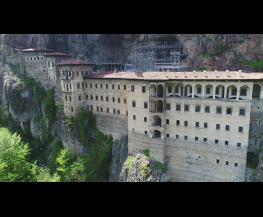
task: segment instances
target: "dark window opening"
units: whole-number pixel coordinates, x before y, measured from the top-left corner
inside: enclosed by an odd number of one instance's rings
[[[238,163],[235,163],[235,167],[238,167]]]
[[[179,139],[179,135],[176,135],[176,139]]]
[[[78,90],[79,88],[79,84],[77,84]]]
[[[120,84],[118,84],[118,89],[120,89]]]
[[[245,88],[241,88],[241,90],[240,95],[243,96],[247,96],[247,89]]]
[[[144,122],[147,122],[147,117],[144,117]]]
[[[97,82],[95,85],[95,88],[97,88]]]
[[[170,104],[166,104],[166,108],[167,110],[171,110],[171,108]]]
[[[188,126],[188,121],[184,121],[184,126]]]
[[[210,94],[210,87],[207,87],[206,90],[206,94]]]
[[[106,84],[106,89],[108,89],[108,84]]]
[[[88,99],[88,95],[86,95],[86,99]]]
[[[113,96],[112,101],[115,102],[115,98]]]
[[[124,103],[126,104],[126,99],[124,99]]]
[[[103,112],[103,108],[99,109],[102,111],[100,112]]]
[[[108,101],[108,97],[106,97],[106,101]]]
[[[96,100],[98,100],[98,96],[96,96]]]
[[[131,90],[133,93],[134,89],[134,85],[131,85]]]
[[[217,107],[217,114],[221,114],[222,112],[221,107]]]
[[[208,126],[208,124],[206,123],[204,123],[204,128],[207,128]]]
[[[229,131],[229,125],[226,125],[226,129],[225,130]]]
[[[196,122],[196,127],[199,127],[199,122]]]
[[[225,145],[228,145],[228,141],[225,141]]]
[[[147,135],[147,131],[145,131],[145,135]]]
[[[101,96],[101,101],[103,101],[103,96]]]
[[[184,139],[187,140],[187,136],[184,136]]]
[[[243,127],[239,127],[239,132],[243,132]]]
[[[120,114],[120,110],[117,110],[117,114]]]
[[[226,165],[229,165],[229,161],[226,161]]]
[[[245,109],[240,109],[240,114],[238,115],[243,115],[244,117],[245,113]]]
[[[195,108],[195,112],[200,112],[200,106],[196,106]]]
[[[218,140],[216,138],[215,140],[215,144],[218,144]]]
[[[219,164],[219,159],[217,159],[216,162],[217,163]]]
[[[132,103],[132,107],[136,107],[136,102],[134,100]]]
[[[236,96],[237,92],[237,89],[235,88],[232,89],[232,94],[230,95]]]
[[[90,83],[90,88],[92,88],[92,83]]]
[[[208,106],[205,107],[205,112],[208,113],[210,113],[210,107]]]
[[[107,113],[109,113],[109,108],[107,108]]]
[[[169,124],[169,119],[166,119],[166,124],[170,125]]]
[[[195,141],[198,141],[198,137],[195,137]]]
[[[178,120],[177,119],[176,123],[179,127],[180,124],[180,121]]]
[[[81,100],[81,96],[79,96],[79,100]]]
[[[114,89],[114,84],[112,84],[112,89]]]
[[[104,85],[100,84],[100,87],[103,88],[103,86]]]
[[[201,92],[201,87],[197,87],[197,93],[200,94]]]
[[[237,143],[237,147],[241,147],[241,143]]]
[[[148,107],[147,103],[144,103],[144,108],[147,109]]]
[[[177,111],[181,111],[181,106],[180,105],[176,105],[176,109]]]
[[[204,138],[204,142],[207,142],[207,138]]]
[[[185,105],[185,107],[184,111],[189,111],[189,106],[187,105]]]
[[[231,114],[232,113],[232,109],[231,108],[227,108],[227,114]]]
[[[168,88],[168,93],[171,93],[172,91],[172,87],[170,85]]]
[[[136,116],[134,114],[133,116],[133,120],[136,120]]]
[[[118,103],[120,103],[120,98],[118,98]]]
[[[145,86],[142,86],[142,91],[144,94],[145,90]]]
[[[220,124],[216,124],[216,129],[220,129]]]
[[[126,85],[124,85],[124,90],[126,90]]]

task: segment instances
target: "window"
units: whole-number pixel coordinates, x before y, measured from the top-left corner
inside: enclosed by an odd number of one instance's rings
[[[91,104],[90,109],[91,107],[91,111],[93,111],[93,106]]]
[[[126,111],[126,115],[128,115],[128,111]]]
[[[118,89],[120,89],[120,84],[118,84]]]
[[[144,122],[147,122],[147,117],[144,117]]]
[[[115,98],[113,96],[112,101],[115,102]]]
[[[117,110],[117,114],[120,114],[120,110]]]
[[[79,84],[77,84],[78,90],[79,88]]]
[[[81,100],[81,96],[79,96],[79,100]]]
[[[186,141],[188,137],[185,135],[184,138]]]
[[[238,163],[234,163],[236,164],[233,166],[238,167]]]
[[[45,72],[45,69],[43,69],[43,72]]]
[[[207,138],[202,139],[205,141],[203,142],[207,142]]]
[[[198,137],[195,137],[195,141],[198,141]]]
[[[124,99],[124,103],[126,104],[126,99]]]
[[[197,93],[200,94],[201,92],[201,87],[197,87]]]
[[[92,83],[90,83],[90,88],[92,88]]]
[[[132,128],[132,132],[135,132],[135,128]]]
[[[168,88],[168,93],[171,93],[172,91],[172,87],[170,85]]]
[[[243,96],[247,96],[247,89],[245,88],[241,88],[241,90],[240,95]]]
[[[184,126],[188,126],[188,121],[184,121]]]
[[[116,110],[114,108],[113,111],[114,115],[116,112]]]
[[[134,92],[134,85],[131,85],[131,91]]]
[[[89,111],[89,106],[87,106],[87,110]]]
[[[146,110],[148,106],[147,102],[144,102],[144,107]]]
[[[103,96],[101,96],[101,101],[103,101]]]
[[[217,114],[221,114],[222,112],[222,111],[221,107],[217,107]]]
[[[136,101],[132,101],[132,107],[136,107]]]
[[[81,71],[81,76],[83,76],[83,71]]]
[[[95,88],[97,88],[97,82],[95,85]]]
[[[243,132],[243,127],[239,127],[239,132]]]
[[[70,85],[70,90],[71,88],[71,83]]]
[[[114,89],[114,84],[112,84],[112,89]]]
[[[185,105],[184,111],[189,111],[189,105]]]
[[[178,126],[180,125],[180,121],[178,119],[176,122],[177,127]]]
[[[240,109],[239,115],[242,116],[240,115],[245,116],[245,109]]]
[[[216,87],[215,94],[218,95],[219,93],[219,89],[220,88]]]
[[[192,93],[192,87],[190,87],[190,93]]]
[[[103,108],[99,109],[102,111],[100,112],[103,112]]]
[[[91,95],[91,100],[93,100],[93,95]]]
[[[52,62],[52,67],[54,67],[54,62]]]
[[[88,95],[86,95],[86,99],[88,99]]]
[[[96,100],[98,100],[98,96],[96,96]]]
[[[219,159],[217,159],[216,162],[217,163],[219,164]]]
[[[69,98],[70,102],[71,100],[71,95]]]
[[[109,113],[109,108],[107,108],[107,113]]]
[[[206,90],[206,94],[210,94],[210,87],[207,87]]]
[[[200,112],[200,106],[196,106],[195,108],[195,112]]]
[[[71,111],[73,112],[73,107],[71,107]]]
[[[82,88],[84,88],[84,83],[82,83]]]
[[[124,90],[126,90],[126,85],[124,85]]]
[[[120,103],[120,98],[118,98],[118,103]]]
[[[136,115],[133,115],[133,120],[136,120]]]
[[[199,122],[196,122],[196,127],[199,127]]]
[[[231,108],[227,108],[227,114],[231,114],[232,113],[232,109]]]
[[[71,76],[71,72],[69,70],[69,76]]]
[[[225,141],[225,145],[228,145],[228,141]]]
[[[171,110],[171,108],[170,104],[166,104],[166,108],[167,110]]]
[[[176,105],[176,109],[177,111],[181,111],[181,106],[180,105]]]
[[[226,125],[226,126],[225,130],[228,131],[229,131],[229,125]]]
[[[65,100],[67,100],[67,96],[65,96]]]
[[[87,82],[86,84],[86,89],[87,87]]]
[[[169,119],[166,119],[166,124],[170,125],[169,124]]]
[[[208,113],[210,113],[210,107],[208,106],[205,107],[205,112]]]
[[[237,147],[241,147],[241,143],[237,143]]]
[[[106,97],[106,101],[108,101],[108,97]]]
[[[86,75],[88,75],[88,71],[86,71]]]
[[[216,129],[220,129],[220,124],[216,124]]]
[[[99,107],[97,107],[97,111],[99,111]]]
[[[179,139],[179,135],[176,135],[176,139]]]
[[[100,87],[103,88],[103,86],[104,85],[100,84]]]
[[[106,89],[108,89],[108,84],[106,84]]]
[[[145,135],[147,135],[147,131],[145,131]]]
[[[48,61],[48,67],[50,67],[50,61]],[[32,61],[32,58],[31,59]]]
[[[215,144],[218,144],[218,139],[215,139]]]
[[[229,165],[229,161],[226,161],[226,165]]]
[[[77,77],[78,75],[78,71],[76,71]]]
[[[237,90],[238,89],[234,88],[233,87],[231,95],[234,95],[235,96],[237,92]]]
[[[208,126],[208,124],[206,123],[204,123],[204,128],[207,128]]]

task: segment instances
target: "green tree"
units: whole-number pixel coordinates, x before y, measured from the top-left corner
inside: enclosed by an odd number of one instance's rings
[[[21,141],[21,137],[15,133],[13,135],[7,128],[0,128],[0,182],[18,182],[33,181],[35,180],[34,173],[32,173],[32,164],[28,160],[28,155],[30,154],[28,144],[24,144]]]

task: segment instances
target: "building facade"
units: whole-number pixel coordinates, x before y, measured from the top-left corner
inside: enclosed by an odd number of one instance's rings
[[[260,137],[263,131],[263,120],[262,116],[263,104],[263,73],[245,73],[240,71],[212,72],[142,72],[129,73],[116,71],[96,73],[92,72],[92,63],[65,56],[52,55],[52,51],[43,55],[46,59],[41,71],[47,69],[46,77],[48,84],[52,83],[54,77],[60,87],[65,107],[66,116],[76,115],[76,109],[81,106],[96,113],[98,129],[107,135],[111,134],[115,141],[128,134],[128,145],[129,155],[144,149],[150,149],[150,159],[165,163],[167,170],[165,181],[245,181],[247,153],[254,147],[258,147]],[[31,70],[31,65],[26,67],[26,72],[33,77],[37,75],[35,63],[35,69]],[[27,57],[31,58],[33,52],[25,52],[24,59],[30,62]],[[54,62],[53,68],[48,66],[48,62]]]

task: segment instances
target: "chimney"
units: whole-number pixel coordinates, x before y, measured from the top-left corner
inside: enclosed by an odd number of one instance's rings
[[[228,75],[229,73],[228,74],[229,71],[230,70],[226,70],[227,74],[226,78],[227,77],[228,79]]]
[[[114,68],[114,73],[118,73],[118,69],[116,68]]]
[[[138,77],[143,77],[143,73],[142,75],[143,72],[141,72],[137,70],[136,69],[135,73],[137,76]]]
[[[217,70],[215,70],[215,78],[217,78]]]
[[[204,72],[203,77],[204,78],[205,78],[205,74],[206,70],[202,71]]]
[[[194,79],[195,77],[195,70],[193,70],[194,74]]]
[[[241,74],[242,70],[239,70],[239,73],[238,78],[241,78]]]
[[[183,73],[183,77],[186,78],[185,73],[184,71]]]

